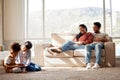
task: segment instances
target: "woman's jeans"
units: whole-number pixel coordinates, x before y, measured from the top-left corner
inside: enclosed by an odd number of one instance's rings
[[[79,45],[75,43],[72,41],[69,41],[65,42],[62,46],[62,52],[69,50],[82,49],[86,48],[85,47],[85,45]]]
[[[96,62],[98,64],[102,63],[101,62],[102,49],[104,48],[104,44],[102,43],[91,43],[93,44],[88,44],[85,46],[86,54],[85,58],[86,62],[86,63],[90,63],[91,53],[93,49],[95,50]]]

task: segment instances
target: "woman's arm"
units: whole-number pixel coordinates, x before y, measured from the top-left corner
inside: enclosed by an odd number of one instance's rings
[[[76,37],[77,35],[73,38],[73,40],[71,41],[76,42],[78,41]]]
[[[93,39],[94,37],[92,33],[87,33],[86,40],[81,43],[86,44],[88,44],[93,42]]]

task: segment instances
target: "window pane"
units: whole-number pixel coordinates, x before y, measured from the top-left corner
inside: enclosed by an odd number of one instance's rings
[[[112,27],[111,22],[111,11],[110,0],[105,0],[105,7],[106,9],[105,10],[106,14],[105,12],[106,18],[106,23],[105,21],[106,25],[105,28],[105,32],[111,36],[111,29],[112,31],[111,25]]]
[[[27,38],[42,38],[42,37],[43,33],[42,35],[43,31],[43,26],[42,22],[43,24],[42,19],[42,0],[28,0],[28,25],[26,30],[27,36]]]
[[[120,39],[113,39],[114,43],[115,41],[116,47],[115,45],[116,52],[116,56],[120,56]]]
[[[103,4],[102,0],[68,0],[70,1],[66,0],[45,0],[45,21],[46,37],[49,38],[50,38],[51,33],[56,32],[60,33],[67,32],[71,32],[78,33],[78,25],[81,23],[83,23],[87,25],[88,26],[88,30],[91,31],[92,31],[92,26],[94,21],[98,21],[102,23],[103,25]],[[103,31],[103,26],[102,29]]]
[[[112,16],[113,20],[112,18],[113,22],[113,30],[112,28],[113,32],[112,34],[114,35],[112,36],[120,37],[120,3],[119,5],[118,0],[112,0],[112,14],[113,12]]]
[[[120,26],[119,28],[120,22],[120,6],[118,2],[118,0],[111,0],[111,4],[112,3],[110,6],[110,0],[106,0],[106,32],[112,36],[115,37],[120,37],[119,33],[120,35]]]

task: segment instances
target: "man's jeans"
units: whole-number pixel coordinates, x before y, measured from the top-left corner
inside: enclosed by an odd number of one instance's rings
[[[85,45],[79,45],[75,43],[72,41],[69,41],[65,42],[62,46],[62,52],[69,50],[82,49],[86,48],[85,47]]]
[[[90,63],[91,53],[94,48],[95,51],[96,59],[96,63],[99,64],[101,63],[101,58],[102,50],[104,47],[103,43],[91,43],[93,44],[88,44],[85,46],[86,54],[85,58],[86,62],[86,63]]]

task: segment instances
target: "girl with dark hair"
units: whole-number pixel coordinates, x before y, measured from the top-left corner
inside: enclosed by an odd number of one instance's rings
[[[82,24],[79,25],[79,30],[80,30],[79,34],[77,34],[73,40],[74,41],[68,41],[63,44],[62,47],[58,48],[53,48],[55,47],[51,48],[48,48],[48,51],[52,54],[54,54],[54,52],[59,53],[69,50],[82,49],[84,49],[85,45],[93,42],[93,37],[92,33],[88,32],[87,34],[87,29],[86,25]]]
[[[33,45],[32,44],[30,41],[28,41],[24,42],[24,43],[21,47],[21,51],[19,53],[17,57],[16,63],[21,64],[25,65],[24,66],[23,68],[22,66],[22,70],[23,72],[32,71],[40,71],[41,69],[42,68],[38,65],[32,62],[31,61],[31,49]]]

